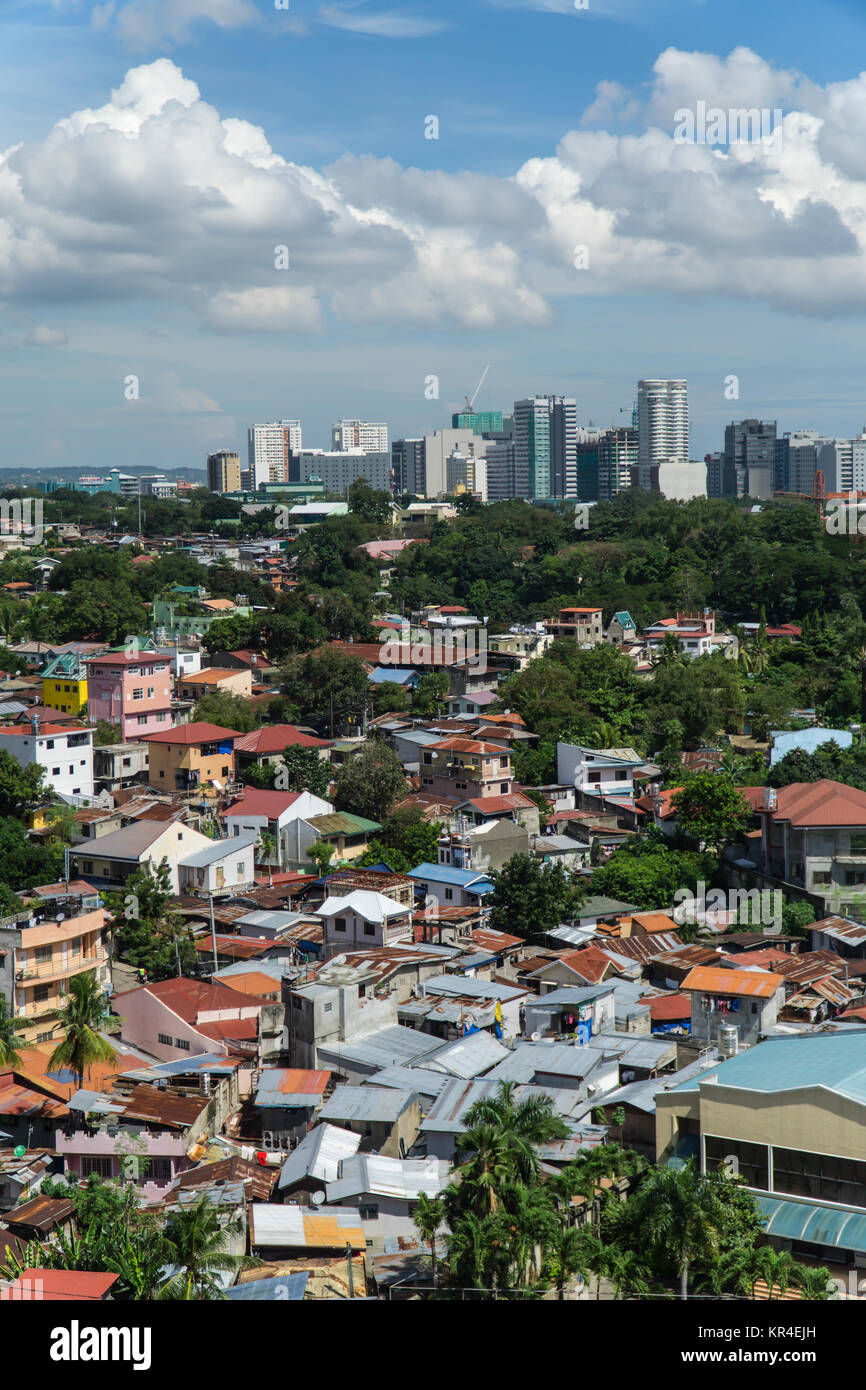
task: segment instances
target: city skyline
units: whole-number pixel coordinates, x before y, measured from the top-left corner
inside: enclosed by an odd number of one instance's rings
[[[9,454],[37,467],[194,466],[217,447],[243,451],[248,422],[298,415],[324,448],[336,405],[349,417],[388,420],[393,438],[442,427],[491,364],[476,406],[484,410],[540,390],[576,399],[581,423],[619,423],[638,377],[689,378],[693,457],[713,451],[732,409],[724,382],[737,377],[737,412],[745,417],[787,416],[791,427],[853,435],[864,417],[857,355],[866,263],[860,241],[862,81],[851,59],[864,25],[847,4],[822,9],[821,34],[810,33],[808,73],[797,58],[809,16],[801,3],[788,7],[784,29],[738,0],[722,17],[699,5],[654,6],[652,20],[622,0],[599,0],[589,12],[552,0],[378,12],[368,3],[279,10],[261,0],[107,5],[11,0],[4,10],[0,129],[0,214],[7,236],[0,258],[5,437]],[[675,113],[699,104],[782,110],[782,150],[677,144]],[[456,49],[475,52],[472,102],[443,94],[441,71]],[[578,59],[582,78],[577,97],[569,75]],[[384,81],[396,66],[406,81]]]

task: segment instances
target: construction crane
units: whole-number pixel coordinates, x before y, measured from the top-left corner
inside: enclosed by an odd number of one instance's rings
[[[467,413],[472,413],[474,409],[474,404],[490,369],[490,363],[485,368],[480,380],[471,399],[467,396],[464,397]]]

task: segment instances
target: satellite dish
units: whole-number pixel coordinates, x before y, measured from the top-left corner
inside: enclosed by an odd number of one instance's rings
[[[326,1193],[322,1190],[318,1190],[313,1193],[311,1198],[312,1204],[317,1206],[325,1203],[326,1199]]]
[[[542,1039],[542,1033],[536,1031],[531,1034],[531,1040],[536,1043]]]

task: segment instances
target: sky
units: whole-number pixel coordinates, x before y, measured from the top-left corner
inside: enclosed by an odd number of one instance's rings
[[[628,418],[639,376],[688,378],[693,458],[721,447],[725,422],[750,415],[846,437],[866,424],[861,345],[866,315],[866,75],[857,68],[866,40],[866,7],[852,0],[755,6],[755,1],[575,0],[331,0],[15,0],[0,3],[0,468],[202,467],[208,450],[244,447],[251,422],[300,417],[307,447],[329,447],[331,421],[348,416],[388,421],[394,438],[444,426],[490,365],[476,408],[508,410],[515,398],[546,391],[576,397],[579,423],[605,426]],[[729,141],[722,126],[696,144],[699,110],[764,109],[772,140]],[[683,140],[683,112],[696,116]]]

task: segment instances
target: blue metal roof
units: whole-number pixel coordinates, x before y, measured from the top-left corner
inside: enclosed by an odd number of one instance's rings
[[[706,1069],[682,1084],[677,1090],[697,1090],[702,1082],[712,1075],[718,1084],[770,1094],[813,1087],[836,1093],[866,1107],[866,1028],[840,1032],[806,1034],[768,1039],[713,1068]]]
[[[231,1300],[266,1301],[303,1301],[310,1271],[306,1271],[271,1278],[258,1279],[234,1286],[226,1290],[226,1297]]]
[[[768,1235],[857,1251],[866,1251],[866,1211],[841,1207],[830,1208],[795,1199],[756,1195],[755,1200],[761,1212],[767,1219],[765,1230]]]
[[[472,885],[477,888],[486,883],[492,890],[493,884],[482,874],[477,871],[456,868],[452,866],[434,864],[425,862],[408,871],[408,876],[414,879],[467,887]]]
[[[853,736],[849,731],[815,726],[804,730],[794,731],[770,731],[771,742],[770,767],[774,766],[787,754],[795,750],[812,754],[823,744],[831,742],[843,749],[851,747]]]

